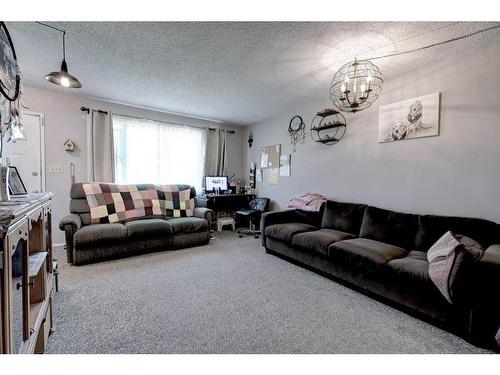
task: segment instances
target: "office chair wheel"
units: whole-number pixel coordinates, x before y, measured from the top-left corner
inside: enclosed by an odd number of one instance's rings
[[[239,234],[239,238],[243,238],[243,235],[241,234]]]
[[[254,239],[259,239],[259,237],[260,236],[256,235],[255,234]]]

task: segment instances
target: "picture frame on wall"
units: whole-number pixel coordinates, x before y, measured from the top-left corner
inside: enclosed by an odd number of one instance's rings
[[[440,102],[440,92],[426,95],[405,100],[387,105],[381,106],[379,110],[379,121],[378,142],[381,143],[398,141],[435,136],[439,136]]]

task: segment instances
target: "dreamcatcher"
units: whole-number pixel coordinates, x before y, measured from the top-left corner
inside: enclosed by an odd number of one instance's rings
[[[21,115],[19,110],[20,106],[27,108],[22,102],[20,98],[20,72],[14,47],[8,30],[4,22],[0,22],[0,116],[0,135],[3,141],[4,135],[7,141],[11,141],[15,142],[17,139],[24,138],[24,129],[22,123]],[[0,150],[0,158],[1,156],[1,148]]]
[[[305,139],[305,125],[301,116],[297,115],[290,120],[288,131],[291,139],[291,143],[293,146],[293,152],[297,151],[296,150],[296,145],[299,143],[303,143]]]

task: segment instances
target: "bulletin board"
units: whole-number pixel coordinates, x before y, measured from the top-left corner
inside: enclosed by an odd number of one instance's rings
[[[280,168],[280,162],[281,144],[276,144],[274,145],[270,145],[261,147],[261,159],[260,168]]]

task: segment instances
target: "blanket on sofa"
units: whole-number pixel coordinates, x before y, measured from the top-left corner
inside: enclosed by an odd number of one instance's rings
[[[325,203],[327,199],[323,195],[315,193],[303,193],[305,194],[300,194],[291,199],[288,204],[286,208],[294,208],[303,210],[308,211],[319,212],[323,203]]]
[[[91,223],[111,223],[122,222],[148,216],[179,217],[193,216],[195,206],[194,197],[191,199],[191,187],[188,185],[167,185],[137,184],[125,185],[106,183],[86,183],[82,185],[90,209]]]

